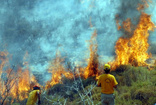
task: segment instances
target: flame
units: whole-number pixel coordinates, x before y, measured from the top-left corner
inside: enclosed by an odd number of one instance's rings
[[[115,16],[116,20],[117,29],[120,30],[121,29],[121,25],[118,23],[120,22],[119,19],[119,15],[117,15]]]
[[[61,83],[62,83],[63,76],[64,77],[71,79],[75,77],[74,76],[76,77],[81,76],[85,78],[85,79],[92,76],[98,76],[98,62],[97,47],[97,43],[96,39],[97,33],[95,29],[92,35],[90,41],[89,39],[90,45],[90,58],[88,59],[88,63],[87,67],[83,68],[84,67],[79,67],[77,66],[73,72],[69,71],[67,71],[63,65],[63,63],[64,59],[62,58],[61,57],[59,52],[56,52],[56,58],[52,61],[50,66],[48,70],[49,73],[52,73],[52,77],[50,81],[48,81],[45,87],[47,89],[51,87],[56,84]],[[90,26],[92,26],[91,21],[90,19],[89,24],[90,22]]]
[[[123,22],[123,27],[125,31],[130,33],[132,31],[131,26],[131,20],[132,19],[128,18]]]
[[[61,83],[62,83],[62,78],[64,77],[69,78],[73,78],[73,74],[70,72],[65,70],[65,69],[62,63],[64,61],[63,57],[62,59],[59,52],[56,52],[56,58],[52,61],[50,66],[48,70],[49,73],[52,73],[52,77],[50,81],[48,81],[45,87],[46,89],[51,87],[56,84]]]
[[[116,55],[117,55],[115,60],[112,64],[112,68],[114,69],[118,66],[124,64],[130,64],[134,66],[143,66],[147,65],[145,61],[151,56],[147,52],[149,46],[148,41],[149,34],[148,31],[153,31],[155,26],[151,21],[151,16],[146,14],[147,13],[142,13],[140,19],[139,23],[138,23],[137,27],[134,31],[134,34],[129,38],[119,38],[119,39],[116,43],[115,50],[116,48]]]
[[[3,71],[4,66],[9,66],[5,64],[7,63],[6,62],[10,59],[7,58],[8,53],[6,52],[0,52],[0,58],[1,62],[0,67],[0,76],[3,73],[7,74],[6,75],[6,80],[0,78],[0,85],[1,85],[0,89],[0,93],[2,97],[1,101],[6,97],[12,97],[12,101],[13,103],[14,99],[21,100],[25,100],[23,99],[28,98],[28,93],[30,90],[32,86],[32,84],[38,84],[34,76],[32,75],[31,77],[28,67],[28,66],[27,64],[27,68],[24,69],[20,67],[18,68],[17,72],[13,69],[15,68],[9,68],[5,71]],[[7,98],[6,101],[7,103]]]
[[[76,68],[74,72],[69,71],[65,70],[65,66],[64,68],[63,63],[64,59],[62,58],[61,57],[59,52],[56,53],[56,58],[52,61],[50,66],[48,70],[48,72],[52,73],[52,77],[50,81],[48,81],[46,85],[46,89],[50,88],[51,87],[56,84],[61,83],[62,83],[62,78],[65,77],[71,79],[75,77],[73,76],[79,76],[79,75],[84,77],[85,79],[92,76],[97,76],[98,74],[98,61],[97,48],[97,44],[96,39],[97,33],[95,29],[91,37],[90,42],[90,58],[87,60],[89,60],[88,65],[86,68],[81,68],[83,67],[77,68]]]
[[[25,69],[27,70],[22,71],[21,67],[20,69],[19,67],[18,72],[20,75],[19,76],[17,88],[18,92],[17,90],[19,97],[19,99],[22,100],[28,97],[28,92],[30,89],[30,85],[29,78],[30,80],[29,70]]]
[[[4,84],[4,83],[2,79],[1,78],[3,71],[3,69],[8,60],[7,55],[9,54],[6,52],[0,52],[0,63],[1,61],[0,66],[0,92],[2,99],[5,95],[4,96],[5,88],[4,86],[3,88]],[[0,101],[2,101],[1,99]]]
[[[145,7],[148,8],[149,7],[148,2],[152,3],[152,1],[150,0],[142,0],[142,3],[139,3],[137,9],[138,11],[146,9],[145,8]]]
[[[4,84],[0,86],[2,86],[2,93],[0,94],[5,94],[1,97],[5,97],[7,95],[12,97],[12,99],[25,100],[23,99],[28,98],[28,93],[30,90],[32,86],[30,85],[33,84],[38,84],[34,76],[30,76],[29,70],[27,69],[23,71],[22,68],[19,68],[17,73],[14,71],[13,70],[10,74],[9,72],[11,71],[10,67],[7,71],[7,78],[9,74],[9,76],[7,84],[6,85],[4,81],[2,84]],[[9,89],[10,89],[9,93],[7,94],[6,95],[6,90]]]
[[[20,66],[17,72],[19,74],[17,86],[14,87],[18,89],[14,89],[17,90],[17,95],[18,93],[19,100],[24,100],[22,99],[28,98],[28,94],[29,90],[33,87],[31,86],[35,84],[38,85],[39,85],[36,80],[34,76],[30,74],[29,69],[28,60],[29,56],[28,52],[26,52],[23,58],[23,63],[25,67],[24,68],[23,70]]]
[[[97,32],[95,29],[91,37],[90,42],[90,56],[88,64],[86,68],[85,69],[84,74],[84,78],[87,78],[91,76],[97,76],[98,74],[98,62],[97,47],[97,41],[96,40]]]

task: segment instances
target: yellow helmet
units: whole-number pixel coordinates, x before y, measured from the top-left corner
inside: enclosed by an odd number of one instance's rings
[[[111,66],[109,64],[105,64],[104,67],[104,69],[110,69]]]

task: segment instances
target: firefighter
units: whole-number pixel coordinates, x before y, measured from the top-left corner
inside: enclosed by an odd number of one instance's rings
[[[40,99],[40,93],[41,95],[40,87],[38,86],[34,86],[33,89],[34,90],[30,92],[29,95],[26,105],[36,105],[37,99],[38,101],[38,105],[40,105],[41,104]]]
[[[115,105],[114,89],[115,87],[117,90],[117,84],[118,84],[114,76],[110,74],[110,72],[111,66],[109,64],[105,64],[104,66],[104,70],[105,74],[100,75],[99,79],[97,83],[97,86],[100,87],[101,87],[101,101],[102,105]]]

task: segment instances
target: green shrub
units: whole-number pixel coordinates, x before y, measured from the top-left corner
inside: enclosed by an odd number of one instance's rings
[[[130,88],[132,100],[133,99],[139,100],[143,102],[142,105],[152,105],[149,100],[151,97],[156,97],[156,91],[155,87],[150,84],[150,81],[146,81],[142,82],[139,82],[133,83],[132,87]]]
[[[120,99],[115,101],[115,105],[142,105],[142,102],[139,100],[131,100],[131,99],[127,101],[128,100],[122,100]]]
[[[20,103],[14,103],[11,105],[20,105]],[[24,105],[24,104],[23,103],[23,105]]]
[[[126,92],[122,94],[121,93],[121,97],[120,95],[121,99],[123,99],[127,101],[132,98],[131,97],[131,96],[130,92]]]
[[[82,82],[84,87],[91,85],[89,84],[95,84],[96,82],[96,77],[90,77],[86,79],[83,79]]]
[[[155,97],[150,97],[147,103],[151,104],[149,105],[154,105],[156,102],[156,94]]]
[[[129,65],[121,65],[117,67],[115,71],[117,74],[120,74],[130,69],[132,67]]]
[[[70,79],[65,77],[63,78],[62,79],[62,83],[66,85],[71,85],[72,84],[74,80],[72,79]]]
[[[128,65],[122,65],[118,67],[117,71],[111,72],[116,78],[118,82],[119,83],[118,88],[120,91],[120,92],[115,91],[115,97],[116,95],[115,101],[116,105],[154,105],[152,104],[156,103],[156,87],[155,89],[156,83],[156,69],[150,71],[145,67],[135,67]],[[64,84],[59,84],[55,85],[47,91],[47,97],[51,98],[50,95],[53,95],[55,92],[58,96],[59,95],[63,96],[61,100],[60,99],[62,105],[64,101],[64,99],[68,98],[66,105],[82,105],[81,99],[78,93],[73,89],[69,89],[70,86],[71,88],[74,84],[74,80],[66,78],[65,78],[62,80]],[[95,87],[91,92],[92,95],[88,95],[85,99],[87,99],[87,97],[92,97],[93,103],[96,104],[100,104],[101,102],[101,88],[97,87]],[[83,85],[86,91],[88,91],[88,88],[89,90],[92,83],[96,83],[95,77],[91,77],[86,79],[81,78]],[[81,86],[81,83],[80,78],[76,78],[75,81],[77,82],[76,86],[77,85],[79,92],[83,94],[84,92]],[[44,100],[45,105],[49,105],[53,104],[51,102],[47,102],[47,100],[43,99],[41,100]],[[57,101],[58,97],[57,95],[52,101]],[[88,105],[88,102],[84,102],[87,104],[85,105]],[[68,88],[65,86],[69,86]]]
[[[56,93],[59,94],[64,93],[67,89],[64,84],[57,84],[55,85],[51,88],[47,90],[47,94],[49,95],[52,95]]]

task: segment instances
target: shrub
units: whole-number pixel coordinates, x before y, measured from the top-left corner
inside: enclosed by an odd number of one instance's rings
[[[55,85],[51,88],[47,90],[47,94],[50,95],[52,95],[56,93],[61,94],[65,92],[67,90],[64,84],[57,84]]]
[[[93,83],[94,85],[96,82],[96,77],[90,77],[86,79],[83,79],[82,82],[84,87],[88,86]]]
[[[20,105],[20,103],[14,103],[11,105]],[[24,104],[23,103],[23,105],[24,105]]]
[[[71,85],[72,84],[74,80],[72,79],[70,79],[65,77],[63,78],[62,79],[62,83],[66,85]]]
[[[121,65],[117,67],[115,71],[116,71],[117,75],[118,74],[122,73],[130,69],[131,66],[129,65]]]
[[[155,84],[156,78],[156,69],[150,71],[145,67],[135,67],[127,65],[123,65],[118,68],[117,72],[115,71],[113,72],[119,84],[118,89],[121,91],[119,92],[115,91],[115,97],[116,95],[115,101],[116,99],[116,105],[153,105],[156,101],[155,96],[156,98],[156,87],[155,89],[156,83]],[[55,85],[46,92],[50,94],[46,96],[54,95],[53,94],[53,93],[57,93],[58,95],[65,96],[61,100],[62,104],[65,98],[68,98],[66,105],[74,104],[77,105],[81,105],[83,104],[79,95],[74,89],[68,87],[71,87],[75,85],[76,85],[76,87],[81,94],[82,96],[84,93],[84,90],[88,91],[89,90],[92,83],[96,83],[95,77],[91,77],[86,79],[80,78],[75,78],[75,81],[71,79],[65,78],[62,80],[64,84],[59,84]],[[85,97],[85,101],[89,96],[91,98],[94,104],[100,104],[101,98],[101,90],[99,87],[95,87],[87,97]],[[44,103],[49,103],[45,105],[51,105],[52,103],[44,101]],[[53,101],[57,101],[57,97],[58,98],[57,96]],[[83,82],[83,85],[85,89],[83,90],[82,85]],[[84,102],[86,103],[86,105],[90,103]],[[82,84],[81,81],[81,79],[82,80]],[[77,82],[76,83],[76,84],[73,83]]]
[[[130,98],[131,100],[131,96],[130,92],[126,92],[122,94],[121,95],[121,99],[125,99],[127,102]]]
[[[156,101],[156,97],[155,99],[156,95],[155,93],[155,97],[150,97],[147,103],[150,103],[151,105],[155,105]]]
[[[151,104],[149,103],[148,102],[149,98],[152,97],[156,97],[154,94],[153,90],[149,89],[145,87],[146,88],[141,88],[136,90],[134,93],[132,98],[134,98],[141,101],[145,104],[148,105],[146,104]]]

